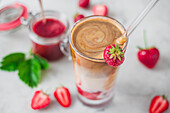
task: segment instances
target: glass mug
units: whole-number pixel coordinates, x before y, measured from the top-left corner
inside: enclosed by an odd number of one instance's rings
[[[63,57],[64,56],[60,49],[60,45],[66,37],[66,34],[69,27],[69,23],[67,18],[66,15],[57,11],[51,10],[45,10],[44,13],[46,20],[46,22],[42,21],[43,20],[42,15],[40,12],[35,14],[29,11],[26,6],[18,3],[13,3],[15,4],[8,5],[0,9],[0,34],[7,34],[15,32],[24,27],[30,26],[29,27],[29,32],[30,38],[32,42],[32,51],[37,54],[45,58],[50,61],[54,61],[59,59]]]
[[[66,16],[62,13],[55,11],[49,10],[47,10],[43,13],[45,13],[45,17],[49,19],[54,19],[61,22],[65,27],[65,29],[63,33],[58,36],[48,37],[44,37],[40,36],[33,30],[36,23],[43,19],[41,13],[38,13],[34,15],[32,15],[32,17],[28,23],[29,24],[29,28],[30,38],[32,42],[32,51],[37,54],[38,54],[43,57],[50,61],[58,60],[59,59],[64,56],[60,49],[60,45],[66,37],[67,32],[69,27],[69,23]],[[54,25],[53,27],[55,27]]]
[[[116,20],[112,18],[108,17],[100,16],[88,16],[90,17],[86,17],[78,21],[73,27],[71,31],[71,35],[69,36],[69,40],[70,50],[72,58],[73,65],[75,78],[78,95],[79,100],[84,104],[90,106],[102,106],[110,102],[112,99],[114,93],[115,85],[116,74],[118,70],[118,67],[112,67],[105,63],[105,60],[100,58],[101,59],[91,57],[87,55],[85,55],[81,52],[74,46],[76,42],[73,41],[73,35],[75,30],[79,24],[88,20],[98,18],[105,19],[111,21],[118,26],[119,30],[123,33],[122,34],[125,32],[125,28]],[[123,51],[125,52],[127,44],[126,42],[123,47]],[[67,45],[65,41],[65,44],[62,45],[61,49],[63,52],[64,45]]]

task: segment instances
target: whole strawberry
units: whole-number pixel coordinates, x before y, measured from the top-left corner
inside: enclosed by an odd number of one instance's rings
[[[79,4],[78,2],[79,6],[79,7],[83,8],[87,8],[89,4],[89,0],[79,0]]]
[[[112,44],[113,45],[109,45],[109,46],[105,48],[103,56],[105,60],[105,62],[109,65],[113,67],[116,67],[120,65],[124,62],[124,53],[120,47],[118,45]]]
[[[81,19],[84,18],[84,15],[80,14],[76,14],[74,17],[74,22],[76,22]]]
[[[146,39],[146,34],[144,30],[144,37],[145,45],[145,49],[144,49],[140,47],[139,48],[138,46],[139,50],[137,54],[137,56],[140,62],[146,66],[147,68],[151,69],[155,67],[159,59],[160,54],[158,49],[156,47],[152,47],[148,48],[147,46]]]
[[[31,105],[32,109],[36,110],[41,109],[46,107],[50,104],[50,100],[49,96],[44,93],[41,91],[36,91],[34,94],[33,99],[32,97]]]

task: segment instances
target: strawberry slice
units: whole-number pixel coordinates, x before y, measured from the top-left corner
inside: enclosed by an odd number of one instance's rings
[[[83,8],[87,8],[89,4],[89,1],[91,0],[79,0],[79,4],[78,2],[79,6],[79,7]]]
[[[94,5],[92,9],[93,15],[98,15],[107,16],[108,10],[107,6],[105,5],[95,5],[95,7]]]
[[[71,104],[71,96],[69,91],[66,87],[62,86],[63,87],[56,88],[55,92],[54,90],[54,95],[56,99],[60,104],[61,105],[64,107],[69,107]]]
[[[105,60],[106,63],[111,66],[114,67],[120,66],[124,61],[124,53],[120,47],[118,45],[112,44],[113,45],[109,45],[109,46],[105,48],[103,56]]]
[[[80,14],[76,14],[74,17],[74,22],[76,22],[81,19],[84,18],[84,15]]]
[[[50,100],[49,96],[41,91],[36,91],[34,94],[33,99],[32,97],[31,105],[32,109],[37,110],[43,108],[44,108],[50,104]]]
[[[151,102],[149,110],[149,113],[162,113],[168,109],[169,107],[169,102],[166,96],[164,95],[158,95],[154,97]]]

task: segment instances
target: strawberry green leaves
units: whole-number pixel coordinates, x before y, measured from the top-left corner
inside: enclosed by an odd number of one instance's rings
[[[48,69],[49,67],[49,65],[47,61],[41,57],[37,55],[32,53],[32,55],[31,53],[28,59],[25,58],[25,54],[23,53],[13,53],[8,55],[3,58],[0,66],[0,69],[6,71],[17,71],[18,69],[18,75],[21,80],[30,87],[32,88],[37,86],[40,80],[41,74],[41,69]]]
[[[33,54],[34,59],[37,60],[40,64],[42,69],[48,69],[49,67],[49,65],[46,59],[44,59],[41,57],[35,54]]]
[[[33,59],[28,59],[30,60],[27,60],[23,62],[19,65],[18,71],[18,75],[21,80],[30,87],[32,87],[32,88],[36,86],[37,86],[38,82],[39,83],[41,71],[41,67],[39,62],[37,60]]]
[[[10,71],[16,71],[17,70],[20,63],[25,60],[25,54],[23,53],[13,53],[11,54],[10,54],[6,56],[2,59],[2,61],[0,64],[1,65],[0,68],[1,70]]]
[[[109,60],[110,59],[114,58],[112,59],[116,60],[118,58],[121,62],[121,57],[123,57],[124,53],[123,51],[122,53],[121,47],[120,49],[118,45],[115,45],[115,47],[112,45],[110,46],[113,47],[108,50],[111,51],[107,53],[110,54]]]

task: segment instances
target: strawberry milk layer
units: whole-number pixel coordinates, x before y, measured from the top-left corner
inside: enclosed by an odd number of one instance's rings
[[[113,69],[109,71],[111,72],[108,76],[104,71],[103,73],[101,72],[102,73],[94,72],[92,74],[91,69],[85,68],[81,66],[80,66],[76,63],[74,63],[74,68],[76,79],[76,85],[78,89],[79,93],[86,97],[90,99],[94,99],[95,100],[103,98],[109,95],[110,93],[108,92],[112,91],[112,87],[114,86],[114,81],[116,78],[116,73],[117,69]],[[95,97],[94,95],[95,93]],[[112,71],[113,70],[115,71]]]

